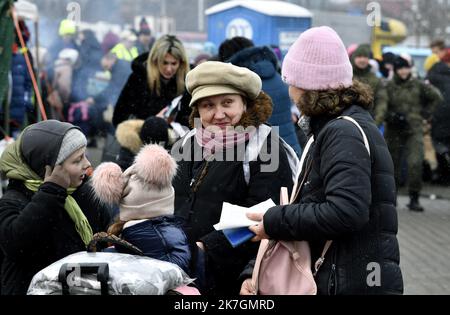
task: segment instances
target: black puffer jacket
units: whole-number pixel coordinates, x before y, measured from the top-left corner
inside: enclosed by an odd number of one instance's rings
[[[64,209],[66,194],[65,190],[56,184],[50,183],[43,184],[37,193],[33,193],[24,187],[22,182],[11,180],[7,190],[0,202],[0,244],[5,256],[2,266],[2,295],[22,295],[26,293],[33,276],[39,271],[54,262],[70,254],[85,250],[86,248],[75,228],[72,220]],[[92,191],[88,184],[84,184],[72,195],[75,199],[88,220],[94,233],[105,231],[110,223],[111,219],[108,210],[95,201]]]
[[[155,93],[151,93],[149,87],[146,66],[149,53],[144,53],[136,58],[132,64],[132,72],[119,97],[116,104],[113,116],[113,124],[115,127],[123,121],[130,119],[131,117],[144,120],[149,117],[157,115],[161,110],[170,104],[172,100],[176,97],[176,83],[174,77],[166,85],[162,80],[161,93],[160,97]],[[180,108],[175,120],[183,126],[188,126],[189,117],[191,110],[189,106],[191,97],[186,91],[181,101]]]
[[[437,141],[441,140],[445,140],[450,141],[450,72],[450,66],[443,62],[439,62],[431,68],[428,74],[428,78],[431,84],[432,84],[439,89],[444,99],[444,101],[439,104],[435,110],[433,115],[432,128],[432,134],[433,138]]]
[[[275,239],[288,240],[305,240],[310,242],[313,263],[319,258],[326,240],[333,240],[333,244],[325,257],[325,261],[316,278],[319,294],[401,294],[403,290],[402,274],[399,265],[399,245],[396,237],[398,226],[396,207],[396,191],[392,160],[384,140],[367,111],[358,106],[353,106],[344,111],[343,115],[350,116],[361,125],[370,143],[371,159],[367,152],[360,131],[349,121],[320,116],[312,118],[311,125],[313,134],[316,140],[309,152],[306,164],[312,162],[312,169],[301,194],[293,205],[272,208],[264,215],[264,224],[267,234]],[[376,274],[378,270],[381,275],[379,282],[380,286],[369,286],[368,279],[377,281]]]
[[[192,244],[199,240],[204,243],[206,250],[206,275],[214,280],[204,293],[222,295],[238,295],[241,284],[238,280],[239,275],[250,260],[256,256],[258,243],[247,242],[236,248],[232,248],[222,232],[215,231],[213,225],[220,221],[223,202],[249,207],[272,198],[275,203],[279,203],[280,187],[287,187],[292,190],[292,176],[287,157],[283,148],[279,146],[279,137],[272,132],[269,136],[267,144],[267,152],[271,153],[272,160],[268,161],[266,155],[263,162],[260,157],[255,161],[249,163],[250,169],[250,181],[248,186],[245,180],[242,160],[238,159],[234,161],[215,161],[208,162],[204,160],[196,162],[191,158],[195,152],[202,152],[194,137],[184,138],[175,144],[172,150],[173,154],[184,154],[185,158],[178,163],[179,167],[177,175],[173,183],[175,190],[175,214],[185,219],[185,229]],[[253,116],[255,120],[250,125],[258,126],[270,116],[271,101],[267,97],[255,107],[249,108],[247,112],[258,113]],[[271,172],[261,172],[261,166],[275,162],[279,163],[275,170]],[[207,167],[206,176],[200,179],[203,167]],[[266,112],[265,119],[260,119],[263,112]],[[193,190],[200,181],[197,191]]]
[[[67,195],[67,190],[51,182],[43,183],[37,192],[33,193],[24,186],[23,180],[13,179],[14,170],[21,168],[5,163],[8,149],[2,157],[1,164],[2,169],[10,180],[6,193],[0,200],[0,247],[4,255],[2,266],[1,291],[3,295],[22,295],[26,293],[33,276],[39,271],[54,262],[66,256],[87,249],[75,227],[74,221],[70,217],[64,207]],[[21,157],[28,167],[36,173],[40,178],[44,177],[45,164],[54,166],[65,134],[75,126],[69,124],[49,120],[45,128],[40,129],[35,125],[24,131],[20,139],[16,143],[20,148]],[[108,209],[97,202],[89,185],[85,183],[80,186],[72,195],[85,215],[92,229],[93,233],[106,231],[110,222],[110,213]]]

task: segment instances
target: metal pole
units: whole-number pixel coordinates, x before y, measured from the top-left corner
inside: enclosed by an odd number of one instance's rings
[[[199,32],[203,32],[204,30],[204,0],[198,0],[198,28]]]
[[[38,89],[42,92],[40,76],[41,68],[40,70],[40,65],[39,40],[39,28],[38,21],[35,21],[35,37],[36,35],[35,41],[36,61],[35,60],[36,69],[36,73]],[[42,116],[40,111],[36,106],[37,120],[39,122],[40,122],[42,118]]]
[[[161,17],[165,17],[167,15],[166,11],[167,12],[166,0],[161,0]]]
[[[166,15],[167,9],[166,4],[166,0],[160,0],[160,8],[159,29],[160,27],[159,31],[164,34],[165,33],[167,33],[167,22]]]

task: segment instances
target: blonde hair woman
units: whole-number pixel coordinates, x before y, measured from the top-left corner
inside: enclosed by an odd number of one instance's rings
[[[190,97],[185,88],[185,79],[186,75],[189,70],[189,64],[185,50],[183,45],[177,37],[170,35],[164,35],[156,41],[151,51],[138,56],[132,63],[132,73],[123,89],[115,107],[113,119],[114,127],[130,118],[145,119],[151,116],[161,115],[177,96],[182,96],[177,108],[172,113],[172,119],[187,127],[190,111],[189,107]]]

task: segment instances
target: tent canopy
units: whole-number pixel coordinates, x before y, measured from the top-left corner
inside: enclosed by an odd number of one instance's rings
[[[30,2],[23,0],[18,0],[18,1],[14,3],[14,4],[18,17],[24,19],[28,20],[32,20],[33,22],[37,22],[39,18],[39,16],[38,7],[34,4]]]

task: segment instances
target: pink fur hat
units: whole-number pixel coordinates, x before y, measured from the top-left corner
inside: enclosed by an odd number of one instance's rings
[[[143,147],[136,157],[134,164],[123,173],[118,165],[110,162],[99,165],[92,176],[92,185],[99,200],[108,204],[119,204],[120,210],[120,220],[125,221],[147,219],[165,215],[172,215],[174,211],[174,190],[171,184],[174,176],[176,175],[177,165],[175,161],[164,148],[157,145],[148,145]]]

